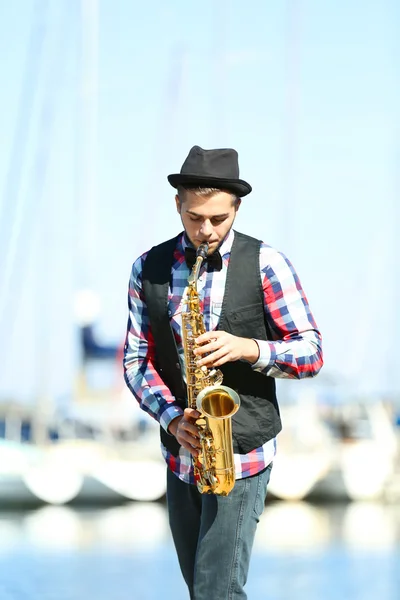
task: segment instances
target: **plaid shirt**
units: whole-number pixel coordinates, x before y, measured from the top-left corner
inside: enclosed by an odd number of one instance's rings
[[[257,340],[260,352],[258,360],[252,368],[269,376],[280,378],[303,378],[316,375],[323,364],[321,344],[321,338],[296,272],[289,261],[282,253],[263,243],[260,250],[260,275],[264,292],[265,315],[273,337],[272,341]],[[183,414],[174,397],[154,367],[156,350],[142,288],[142,269],[147,252],[137,259],[133,266],[129,286],[129,316],[124,358],[125,381],[143,410],[149,413],[166,430],[173,419]],[[202,304],[206,330],[215,330],[219,322],[230,255],[234,234],[232,229],[219,249],[224,263],[221,271],[207,270],[207,264],[201,267],[198,282],[198,290]],[[181,335],[181,321],[183,293],[190,273],[184,259],[185,237],[183,233],[179,236],[174,254],[168,300],[169,315],[183,368],[184,356]],[[236,479],[253,475],[264,469],[273,459],[276,449],[276,440],[274,439],[245,455],[235,454]],[[191,454],[181,447],[178,457],[172,456],[165,447],[161,445],[163,455],[170,469],[185,482],[194,483]]]

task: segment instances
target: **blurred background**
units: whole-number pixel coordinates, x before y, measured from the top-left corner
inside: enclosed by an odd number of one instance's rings
[[[2,0],[0,8],[0,382],[0,598],[11,599],[33,598],[142,600],[186,598],[168,528],[165,507],[165,469],[160,456],[157,425],[139,410],[123,381],[121,361],[127,317],[127,289],[131,266],[138,255],[182,230],[166,175],[178,171],[191,146],[237,148],[243,177],[253,185],[253,193],[243,201],[235,228],[261,239],[285,252],[296,266],[324,339],[325,366],[315,381],[277,382],[284,425],[272,474],[266,509],[258,530],[248,590],[251,600],[368,598],[396,599],[400,583],[400,454],[399,302],[400,78],[400,4],[395,0],[293,0],[271,1],[205,0],[200,4],[173,0],[113,0]]]

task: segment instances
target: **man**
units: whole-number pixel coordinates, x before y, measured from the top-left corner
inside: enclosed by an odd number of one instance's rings
[[[188,587],[191,600],[242,600],[247,597],[244,591],[256,527],[264,506],[272,462],[281,425],[275,391],[275,378],[301,378],[317,375],[322,365],[321,339],[299,280],[291,264],[281,253],[260,241],[236,232],[232,228],[242,198],[251,192],[251,185],[239,178],[238,155],[233,149],[204,150],[196,145],[190,151],[179,174],[169,175],[168,180],[177,190],[175,201],[184,229],[177,237],[154,248],[137,259],[133,266],[129,288],[129,317],[124,360],[125,380],[141,407],[160,423],[162,453],[167,463],[167,496],[170,525],[182,573]],[[200,270],[197,289],[201,300],[206,332],[197,339],[198,364],[222,369],[225,384],[239,393],[242,405],[232,420],[236,484],[228,496],[200,494],[194,482],[192,458],[198,454],[200,445],[195,421],[200,413],[186,406],[185,369],[181,327],[182,299],[193,260],[193,251],[203,242],[209,243],[209,256]]]

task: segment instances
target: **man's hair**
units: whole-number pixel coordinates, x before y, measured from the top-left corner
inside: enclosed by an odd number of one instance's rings
[[[208,187],[184,186],[179,185],[177,188],[177,193],[181,205],[185,199],[185,192],[188,191],[195,193],[197,196],[201,197],[206,198],[210,197],[216,193],[225,192],[231,195],[233,203],[237,205],[239,198],[232,192],[230,190],[217,188]]]

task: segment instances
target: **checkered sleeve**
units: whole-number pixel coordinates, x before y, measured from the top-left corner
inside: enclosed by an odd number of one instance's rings
[[[272,340],[267,342],[256,340],[259,346],[260,352],[259,360],[253,365],[253,369],[278,378],[293,378],[298,379],[315,376],[320,370],[323,364],[322,344],[321,336],[312,314],[306,297],[295,269],[285,255],[263,243],[260,252],[260,263],[266,320],[270,330]]]
[[[171,421],[183,413],[182,409],[176,404],[174,397],[158,373],[154,365],[155,361],[155,345],[151,330],[150,322],[142,288],[142,269],[146,254],[143,254],[133,265],[130,277],[128,299],[129,314],[123,360],[125,382],[139,403],[140,407],[158,421],[167,432]]]

